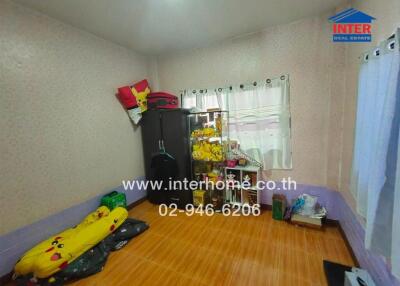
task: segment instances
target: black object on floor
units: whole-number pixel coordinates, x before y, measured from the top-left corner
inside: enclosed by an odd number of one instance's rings
[[[49,284],[56,285],[63,285],[64,281],[83,278],[97,273],[101,271],[106,263],[109,254],[109,250],[107,246],[103,240],[98,245],[84,253],[78,258],[69,264],[66,268],[59,272],[54,275],[56,282],[51,283]]]
[[[143,221],[131,218],[127,218],[125,222],[114,232],[105,238],[104,241],[106,245],[109,250],[114,251],[118,250],[125,246],[131,239],[140,234],[149,228],[149,225]]]
[[[344,285],[345,277],[345,272],[347,271],[351,271],[352,267],[332,262],[331,261],[323,260],[323,264],[324,270],[327,280],[329,286],[342,286]]]

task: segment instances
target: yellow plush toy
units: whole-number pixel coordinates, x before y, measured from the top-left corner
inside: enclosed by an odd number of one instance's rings
[[[213,128],[207,127],[206,128],[198,129],[194,130],[191,135],[194,138],[207,137],[211,137],[218,136],[218,132]]]
[[[141,110],[141,112],[143,112],[147,110],[147,96],[150,92],[150,91],[149,87],[146,87],[145,90],[141,91],[138,91],[134,88],[132,88],[132,92],[134,95],[136,99],[137,103]]]
[[[222,152],[222,148],[221,144],[217,143],[210,143],[206,141],[202,141],[193,145],[193,149],[192,156],[194,160],[209,161],[211,161],[218,162],[223,160]]]
[[[70,263],[80,256],[85,252],[97,244],[121,225],[126,219],[128,215],[127,210],[121,207],[117,207],[110,212],[107,207],[103,206],[90,214],[78,225],[72,228],[66,230],[40,243],[24,254],[15,266],[14,271],[17,276],[24,275],[32,273],[34,277],[41,278],[45,278],[65,268]]]

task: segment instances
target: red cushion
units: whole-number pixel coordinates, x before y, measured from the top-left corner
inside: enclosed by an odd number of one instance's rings
[[[125,87],[118,88],[118,97],[123,106],[127,109],[128,109],[139,106],[137,104],[137,102],[135,97],[133,94],[130,86],[123,86]]]
[[[145,89],[149,87],[148,81],[145,79],[136,83],[131,86],[126,86],[118,88],[118,97],[124,107],[127,109],[133,108],[138,106],[136,98],[132,91],[132,87],[133,88],[138,92],[142,92],[146,90]]]

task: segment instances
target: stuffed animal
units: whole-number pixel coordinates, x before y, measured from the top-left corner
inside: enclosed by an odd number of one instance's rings
[[[212,137],[219,136],[217,131],[213,128],[207,127],[206,128],[198,129],[194,130],[191,135],[193,138],[208,137]]]
[[[93,213],[89,214],[81,223],[74,227],[55,235],[40,243],[24,254],[15,266],[14,271],[16,277],[25,275],[32,273],[35,278],[46,278],[57,272],[66,268],[69,264],[80,256],[85,252],[96,245],[107,236],[114,232],[126,219],[128,215],[127,210],[121,207],[117,207],[111,211],[106,207],[102,206]]]
[[[221,144],[217,143],[212,143],[205,141],[200,141],[200,142],[193,145],[193,149],[192,156],[194,160],[211,161],[216,162],[223,161],[222,148]]]
[[[136,108],[137,107],[139,107],[141,113],[145,112],[147,109],[147,95],[151,92],[149,86],[149,85],[146,79],[136,83],[132,86],[130,86],[131,91],[136,100],[137,104]]]

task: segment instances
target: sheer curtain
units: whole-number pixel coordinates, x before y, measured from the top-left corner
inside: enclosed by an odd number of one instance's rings
[[[229,111],[229,135],[230,139],[239,141],[242,149],[253,156],[258,157],[265,169],[291,169],[292,165],[289,94],[289,79],[286,74],[278,78],[261,81],[246,85],[234,86],[227,88],[220,88],[213,90],[185,90],[183,97],[183,102],[182,106],[186,108],[196,107],[204,111],[210,108],[219,108]]]
[[[226,105],[225,101],[216,90],[212,89],[208,90],[209,89],[188,89],[183,92],[183,98],[182,107],[187,108],[195,108],[201,111],[205,111],[212,108],[220,108],[226,111]],[[223,89],[221,88],[218,90],[222,91]]]
[[[400,169],[400,153],[398,149],[397,157],[396,180],[395,184],[394,199],[393,211],[392,234],[392,239],[391,243],[392,249],[391,258],[391,262],[393,266],[393,273],[396,277],[400,279],[400,226]]]
[[[400,262],[398,257],[400,253],[398,246],[400,239],[400,234],[394,224],[399,222],[395,214],[399,212],[393,205],[399,206],[399,180],[396,176],[398,161],[400,105],[399,71],[400,67],[399,46],[399,32],[397,31],[394,38],[384,41],[375,49],[364,55],[360,69],[355,138],[352,173],[351,178],[351,191],[356,199],[358,212],[366,218],[366,247],[374,251],[392,259],[394,273],[400,274]]]

